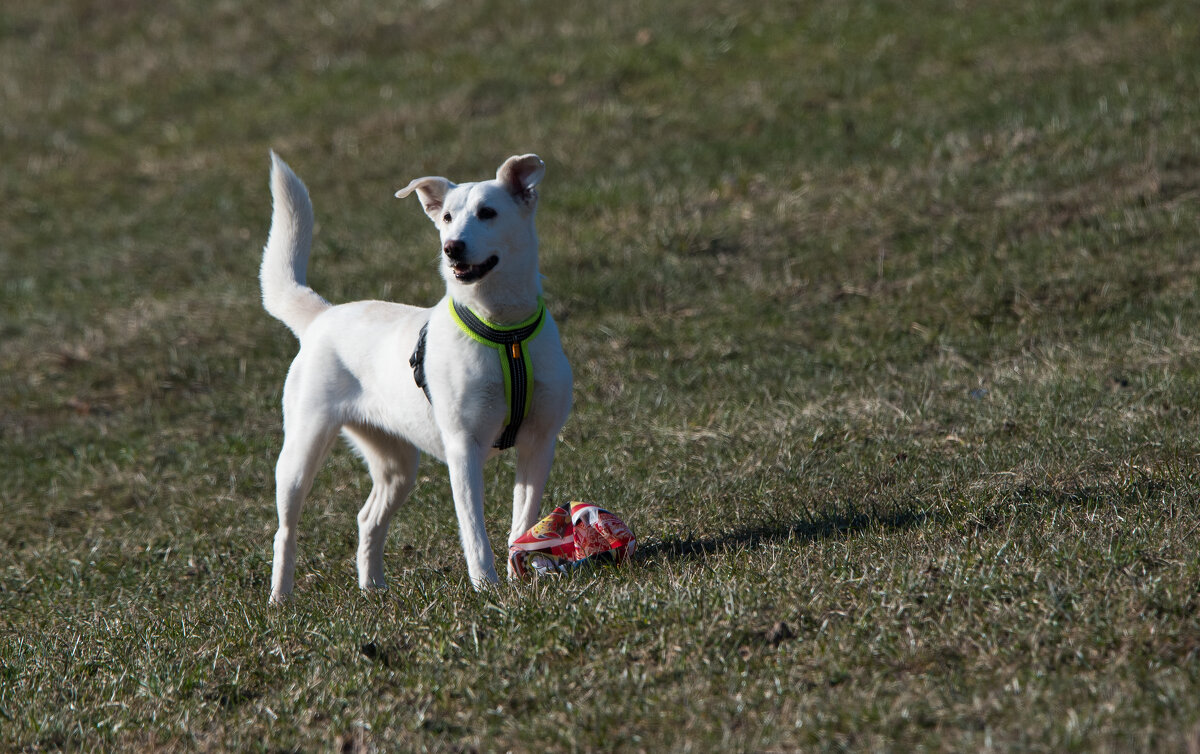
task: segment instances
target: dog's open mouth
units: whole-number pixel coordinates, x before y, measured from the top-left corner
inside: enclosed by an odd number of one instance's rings
[[[499,260],[497,256],[493,255],[482,263],[473,265],[461,263],[455,263],[450,266],[455,278],[460,282],[467,283],[475,282],[481,279],[497,265]]]

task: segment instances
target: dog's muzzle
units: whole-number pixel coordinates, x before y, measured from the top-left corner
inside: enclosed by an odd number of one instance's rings
[[[480,264],[468,264],[460,262],[451,262],[450,268],[454,276],[459,282],[468,283],[472,283],[481,279],[497,265],[499,260],[497,256],[493,255]]]
[[[469,264],[463,261],[468,251],[466,242],[456,239],[446,240],[443,246],[443,251],[449,263],[450,268],[455,277],[459,282],[470,283],[478,281],[494,268],[498,263],[498,257],[493,255],[480,264]]]

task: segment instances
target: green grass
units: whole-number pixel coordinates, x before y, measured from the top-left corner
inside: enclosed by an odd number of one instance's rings
[[[1188,2],[813,2],[809,3],[621,2],[292,3],[290,12],[244,2],[141,4],[14,0],[0,11],[0,750],[390,751],[1183,750],[1200,745],[1200,412],[1200,17]],[[334,452],[304,510],[295,598],[283,609],[267,608],[281,383],[296,344],[258,305],[257,268],[268,225],[267,149],[276,148],[310,185],[319,223],[310,282],[332,301],[378,297],[432,305],[439,296],[432,231],[416,204],[390,198],[414,175],[477,179],[511,154],[535,150],[549,163],[538,220],[547,293],[576,375],[576,408],[563,434],[548,499],[592,499],[623,516],[640,536],[632,567],[477,594],[468,587],[444,470],[431,461],[388,543],[389,592],[363,595],[356,587],[354,517],[370,483],[350,452]],[[488,531],[503,543],[513,461],[490,466]]]

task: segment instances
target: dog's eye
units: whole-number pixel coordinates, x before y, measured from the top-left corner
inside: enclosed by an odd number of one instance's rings
[[[480,208],[477,212],[477,217],[482,220],[488,220],[496,217],[497,213],[493,208],[487,207],[486,206]]]
[[[445,213],[442,218],[443,222],[447,223],[451,222],[452,218],[452,217],[450,213]]]

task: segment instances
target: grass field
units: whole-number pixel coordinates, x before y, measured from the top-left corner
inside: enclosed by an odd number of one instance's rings
[[[335,751],[1197,751],[1200,746],[1200,300],[1200,16],[1192,3],[1078,0],[750,3],[643,0],[288,3],[5,0],[0,26],[0,750]],[[548,162],[539,215],[546,293],[576,375],[576,408],[562,436],[548,501],[593,500],[623,516],[640,536],[632,567],[476,594],[467,583],[444,469],[432,461],[388,540],[389,592],[360,594],[354,573],[355,513],[370,485],[356,458],[339,447],[319,477],[302,519],[296,596],[281,610],[267,606],[281,384],[296,343],[258,304],[257,268],[269,221],[268,149],[277,149],[309,184],[319,222],[309,281],[331,301],[382,298],[432,305],[439,297],[434,233],[415,202],[390,198],[410,178],[435,172],[463,180],[489,175],[506,155],[535,150]],[[513,462],[505,457],[489,467],[489,532],[503,546]]]

